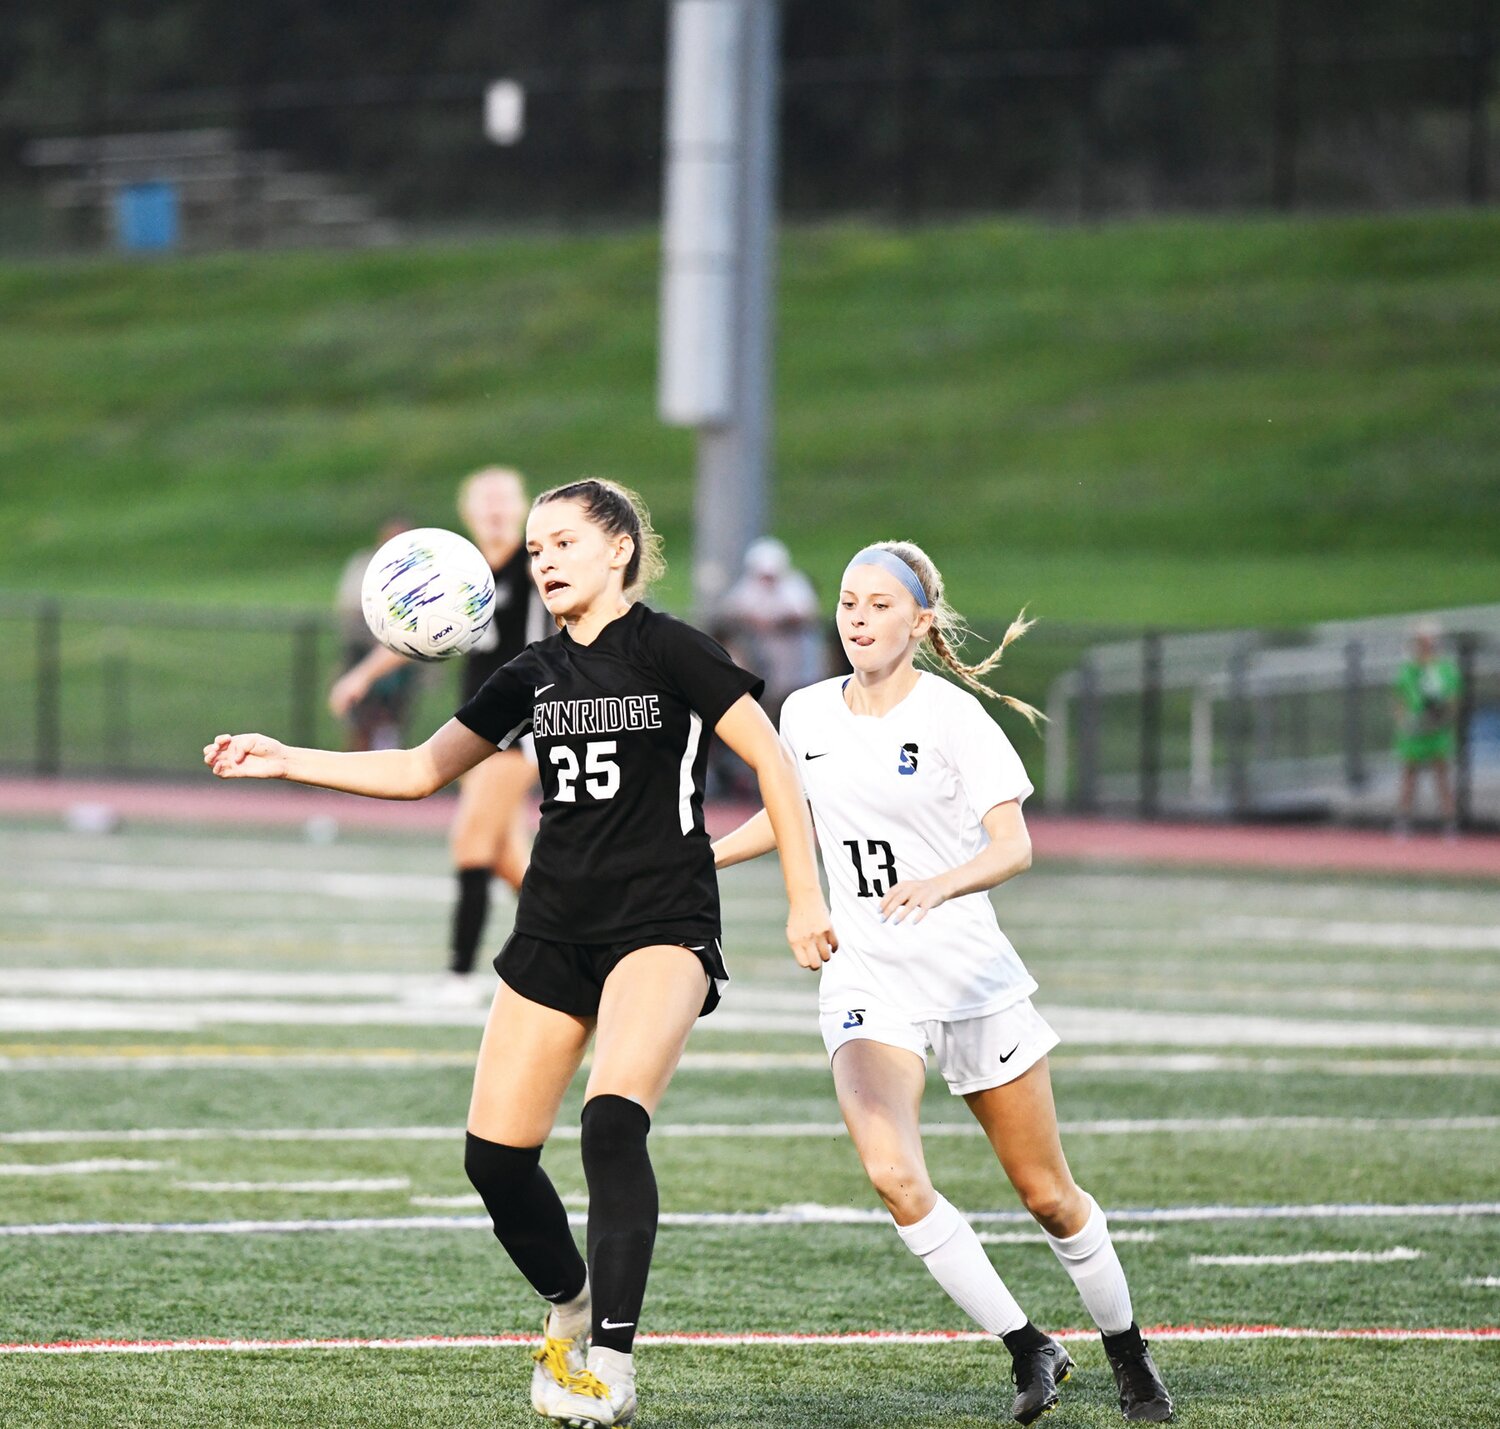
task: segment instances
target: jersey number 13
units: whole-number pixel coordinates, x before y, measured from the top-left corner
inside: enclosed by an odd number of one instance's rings
[[[620,768],[611,756],[616,753],[617,741],[591,741],[586,745],[582,770],[575,750],[565,745],[553,745],[549,751],[549,759],[557,771],[556,800],[566,802],[576,802],[578,795],[576,786],[581,772],[584,776],[583,789],[595,800],[613,799],[620,787]]]
[[[867,877],[861,854],[861,842],[857,840],[845,840],[844,845],[849,851],[858,881],[858,897],[881,897],[899,881],[891,845],[884,840],[864,840],[864,854],[872,860],[872,868],[881,876]]]

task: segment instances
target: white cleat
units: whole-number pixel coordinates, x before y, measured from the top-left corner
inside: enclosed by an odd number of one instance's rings
[[[570,1429],[597,1429],[601,1426],[622,1426],[630,1424],[636,1413],[637,1403],[633,1377],[610,1384],[594,1370],[586,1368],[570,1378],[565,1392],[554,1400],[551,1408],[546,1412],[548,1418]]]
[[[569,1396],[569,1388],[574,1379],[586,1372],[584,1336],[566,1338],[550,1334],[552,1315],[550,1311],[544,1321],[542,1346],[531,1354],[535,1362],[531,1383],[531,1403],[537,1413],[554,1419],[554,1408]]]

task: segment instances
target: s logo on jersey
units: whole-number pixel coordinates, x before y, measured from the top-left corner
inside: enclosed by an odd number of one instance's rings
[[[852,1009],[846,1011],[846,1020],[841,1026],[846,1029],[862,1026],[864,1022],[864,1009]]]
[[[915,742],[909,742],[902,745],[898,758],[898,774],[905,776],[911,776],[917,772],[918,764],[917,758],[918,746]]]

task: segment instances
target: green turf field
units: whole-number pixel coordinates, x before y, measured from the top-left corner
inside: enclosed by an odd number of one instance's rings
[[[439,840],[366,835],[319,847],[292,838],[167,829],[88,838],[34,823],[0,827],[0,1344],[95,1340],[441,1338],[529,1333],[538,1308],[491,1239],[462,1171],[461,1129],[483,1008],[443,1006],[421,996],[440,960],[449,881]],[[1053,1062],[1060,1115],[1074,1171],[1110,1210],[1141,1320],[1157,1325],[1426,1330],[1500,1326],[1500,958],[1495,887],[1046,867],[997,893],[1002,920],[1043,985],[1038,1001],[1066,1037]],[[881,1217],[843,1136],[812,1020],[814,986],[779,944],[780,900],[774,864],[725,876],[726,940],[735,980],[724,1008],[702,1024],[656,1122],[654,1149],[665,1213],[643,1327],[649,1333],[790,1334],[968,1329]],[[527,1425],[525,1350],[446,1347],[0,1356],[6,1426]],[[641,1425],[974,1426],[1007,1422],[1006,1357],[984,1343],[643,1346]],[[1500,1348],[1492,1341],[1161,1340],[1156,1352],[1188,1426],[1500,1425]],[[930,1084],[928,1156],[938,1185],[976,1220],[1002,1273],[1037,1322],[1058,1330],[1087,1324],[1075,1294],[956,1102]],[[1055,1425],[1119,1423],[1098,1343],[1085,1337]],[[583,1214],[574,1094],[546,1157],[560,1192]],[[1267,1255],[1289,1264],[1212,1263]]]
[[[1500,567],[1489,533],[1500,514],[1492,457],[1500,437],[1500,216],[1462,213],[1266,222],[1178,220],[1073,230],[995,221],[896,233],[850,226],[788,233],[781,249],[775,527],[826,591],[844,556],[873,537],[913,535],[936,553],[959,607],[994,622],[1026,602],[1045,619],[1184,624],[1281,623],[1492,600]],[[0,266],[0,464],[7,587],[34,591],[223,602],[326,603],[343,560],[391,509],[450,524],[456,478],[481,462],[515,462],[541,484],[604,473],[641,487],[660,519],[675,566],[663,596],[687,604],[692,438],[659,426],[654,409],[658,251],[653,234],[504,241],[359,254],[236,255],[127,266],[113,261]]]

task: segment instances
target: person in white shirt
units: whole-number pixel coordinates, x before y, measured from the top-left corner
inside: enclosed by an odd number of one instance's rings
[[[1033,788],[1011,743],[973,694],[914,665],[919,655],[943,666],[971,690],[1036,718],[1031,707],[991,689],[981,681],[1030,623],[1018,616],[989,658],[968,666],[954,653],[968,631],[944,598],[941,576],[928,556],[911,542],[883,542],[858,552],[842,576],[836,623],[854,673],[799,689],[784,703],[780,733],[802,776],[828,877],[838,946],[821,971],[818,1010],[841,1110],[861,1160],[903,1239],[965,1313],[1005,1343],[1013,1358],[1014,1418],[1027,1425],[1053,1406],[1073,1363],[1064,1347],[1033,1326],[991,1264],[972,1226],[934,1189],[925,1165],[919,1116],[929,1047],[952,1093],[963,1097],[1102,1332],[1126,1420],[1163,1422],[1173,1405],[1133,1317],[1129,1290],[1099,1204],[1074,1182],[1060,1143],[1046,1056],[1060,1039],[1029,1001],[1037,986],[998,924],[987,891],[1030,867],[1032,853],[1021,806]],[[764,811],[714,845],[718,868],[767,853],[776,843]]]

